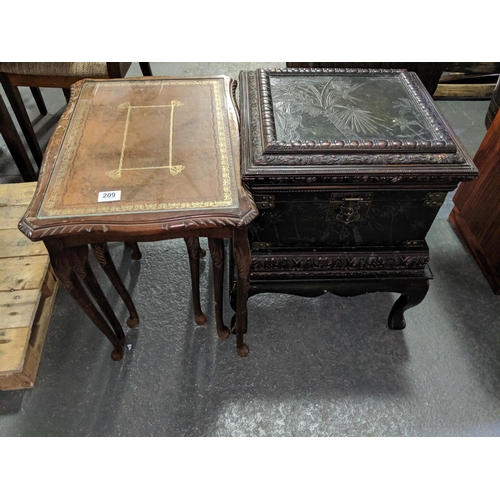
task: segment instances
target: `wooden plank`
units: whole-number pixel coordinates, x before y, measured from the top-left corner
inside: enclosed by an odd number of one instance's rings
[[[17,229],[7,229],[3,230],[0,230],[0,258],[24,257],[32,255],[47,255],[48,253],[43,242],[32,242]]]
[[[12,205],[8,206],[0,206],[0,229],[17,229],[19,222],[25,213],[27,208],[25,205]]]
[[[19,372],[4,376],[0,376],[0,390],[5,390],[3,391],[12,390],[30,388],[32,388],[35,382],[31,380],[29,376],[26,376],[23,372]],[[27,354],[26,358],[29,359],[30,358]]]
[[[445,98],[458,98],[491,99],[496,83],[490,83],[488,84],[439,84],[434,94],[433,95],[434,99]]]
[[[29,205],[33,197],[37,183],[35,182],[24,182],[22,183],[18,183],[0,184],[0,206],[25,205]]]
[[[50,264],[50,259],[46,254],[41,256],[36,256],[12,258],[3,259],[0,264],[0,292],[34,289],[41,289],[44,282],[44,278]]]
[[[0,329],[0,372],[2,376],[22,371],[24,363],[26,352],[28,348],[31,331],[31,327],[25,327],[23,328],[18,328]]]
[[[40,359],[42,352],[44,343],[50,320],[52,316],[52,312],[58,288],[58,282],[54,282],[54,287],[51,295],[45,298],[39,309],[35,323],[33,327],[30,339],[30,346]]]
[[[21,290],[23,291],[4,292],[0,292],[0,324],[2,328],[16,328],[31,327],[33,323],[41,297],[41,290]]]
[[[0,185],[0,390],[9,390],[33,387],[39,365],[45,339],[57,291],[57,282],[53,273],[45,245],[41,242],[32,242],[18,230],[17,226],[33,196],[36,187],[34,183],[25,183]]]
[[[16,304],[10,308],[6,296],[14,294],[0,294],[0,324],[6,325],[7,314],[20,311],[20,314],[24,314],[24,319],[19,319],[20,324],[28,321],[29,326],[20,328],[5,328],[0,331],[0,372],[1,376],[24,371],[26,353],[32,350],[31,357],[39,362],[47,328],[50,320],[53,304],[53,300],[58,287],[51,269],[45,275],[45,280],[42,286],[49,293],[44,294],[39,290],[34,290],[24,294],[18,293],[16,295],[21,304]],[[32,307],[31,318],[28,320],[29,307]],[[38,298],[35,306],[34,298]],[[33,373],[33,367],[29,370]]]
[[[36,321],[32,329],[31,337],[27,343],[24,358],[24,363],[20,370],[15,373],[0,375],[0,390],[12,390],[32,388],[35,382],[46,337],[58,288],[58,284],[54,279],[51,269],[47,274],[47,278],[44,287],[52,290],[52,294],[41,301],[38,311]]]
[[[45,298],[53,294],[57,288],[58,282],[56,277],[51,266],[50,266],[47,272],[47,277],[41,289],[42,297]]]

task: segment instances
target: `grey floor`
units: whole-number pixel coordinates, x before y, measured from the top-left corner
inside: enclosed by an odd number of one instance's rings
[[[237,357],[234,339],[217,340],[213,315],[212,273],[208,256],[202,264],[202,303],[209,316],[208,324],[200,328],[193,322],[187,257],[183,241],[142,244],[143,260],[135,262],[120,243],[110,246],[116,263],[135,300],[142,322],[136,330],[126,330],[128,349],[123,362],[112,362],[109,344],[61,288],[57,297],[36,384],[33,390],[0,392],[0,436],[500,436],[500,298],[494,295],[482,274],[446,219],[453,204],[449,195],[428,235],[434,279],[424,303],[406,312],[407,326],[403,332],[388,330],[385,321],[396,295],[379,293],[350,298],[326,295],[313,299],[277,294],[262,294],[250,299],[247,341],[251,351],[248,359]],[[438,106],[473,156],[485,134],[484,119],[489,103],[485,101],[439,101]],[[152,63],[154,75],[226,74],[237,78],[240,69],[285,66],[281,63]],[[50,115],[40,118],[29,92],[22,91],[41,143],[45,145],[66,103],[61,90],[43,89]],[[21,182],[4,143],[0,143],[0,182]],[[114,290],[107,290],[123,324],[127,315]],[[128,76],[141,75],[138,65],[134,63]],[[226,321],[232,316],[226,295]]]

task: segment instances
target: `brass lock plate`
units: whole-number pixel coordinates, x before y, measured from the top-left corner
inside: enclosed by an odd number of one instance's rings
[[[369,210],[373,197],[373,193],[355,193],[333,193],[330,198],[330,203],[327,215],[327,221],[337,222],[341,222],[347,225],[353,222],[365,220]]]

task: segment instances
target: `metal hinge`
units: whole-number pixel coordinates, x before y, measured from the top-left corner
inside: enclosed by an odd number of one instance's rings
[[[427,207],[438,207],[442,206],[444,202],[447,195],[447,192],[430,192],[432,193],[428,193],[424,202],[424,206]]]
[[[253,242],[252,244],[252,248],[255,249],[265,249],[271,247],[271,243],[269,242]]]
[[[266,209],[269,209],[274,208],[274,202],[275,196],[273,195],[263,195],[258,194],[254,195],[254,200],[258,210]]]

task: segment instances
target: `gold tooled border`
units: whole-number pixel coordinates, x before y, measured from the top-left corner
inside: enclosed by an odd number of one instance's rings
[[[230,162],[234,172],[233,156],[229,152],[230,145],[229,128],[226,124],[224,109],[224,90],[223,83],[219,80],[177,80],[173,81],[166,80],[138,81],[94,82],[99,86],[129,86],[135,84],[140,86],[157,85],[212,85],[216,114],[217,135],[222,177],[223,200],[218,201],[183,202],[173,203],[141,204],[113,206],[99,206],[83,208],[59,209],[54,208],[68,170],[71,165],[70,161],[80,137],[79,130],[87,115],[88,109],[84,109],[77,115],[76,110],[78,106],[83,106],[82,101],[78,101],[68,128],[74,130],[67,135],[67,143],[65,151],[52,186],[51,194],[47,200],[47,206],[44,207],[45,196],[42,201],[38,215],[40,219],[63,216],[102,215],[117,213],[152,212],[171,210],[187,210],[199,208],[217,208],[234,206],[231,190],[231,177]],[[90,88],[85,89],[85,82],[80,95],[85,96],[84,92],[89,92]],[[64,139],[61,149],[65,146],[66,139]]]

